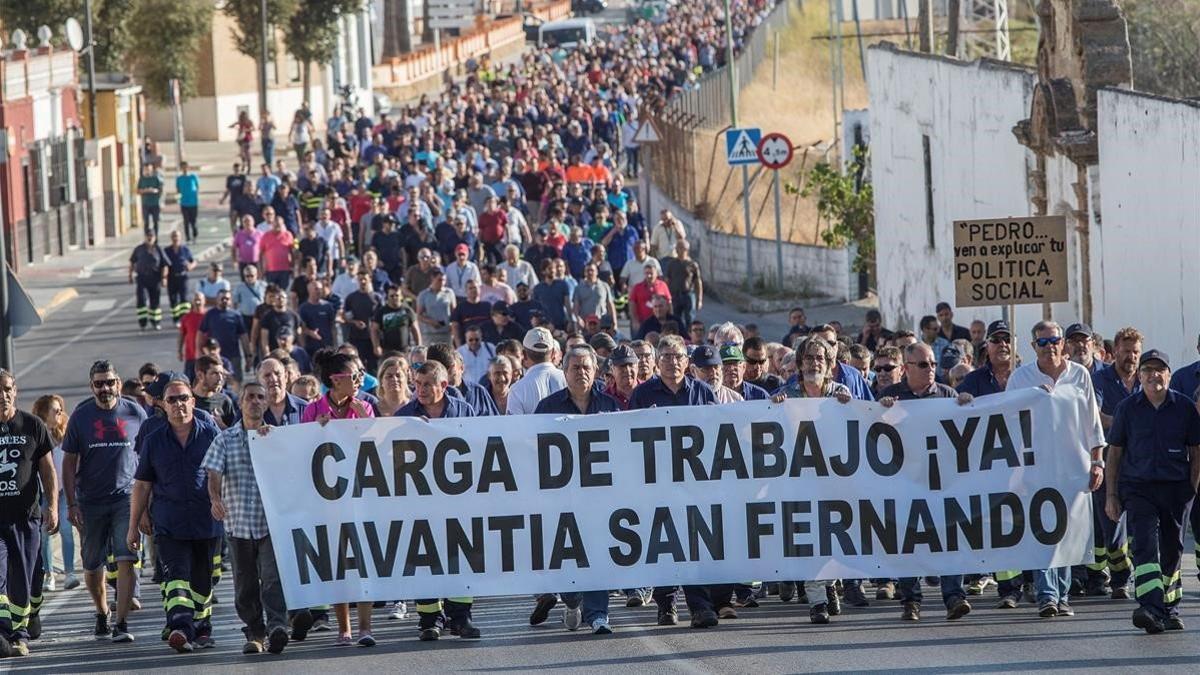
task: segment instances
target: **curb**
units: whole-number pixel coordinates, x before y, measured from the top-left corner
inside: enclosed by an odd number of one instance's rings
[[[77,289],[72,287],[58,291],[46,306],[37,308],[38,314],[43,320],[75,298],[79,296]]]

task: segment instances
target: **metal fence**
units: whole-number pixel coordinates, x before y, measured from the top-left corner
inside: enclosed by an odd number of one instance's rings
[[[727,126],[731,119],[731,102],[730,81],[726,67],[706,72],[693,87],[676,96],[667,105],[677,114],[694,119],[699,127],[714,129]],[[790,7],[795,0],[781,0],[759,26],[755,28],[739,55],[735,57],[736,78],[739,90],[745,88],[753,78],[755,69],[768,55],[768,35],[784,29],[790,20]]]

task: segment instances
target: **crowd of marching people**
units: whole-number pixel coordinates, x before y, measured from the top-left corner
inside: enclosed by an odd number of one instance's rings
[[[46,535],[61,534],[66,588],[79,583],[71,570],[78,533],[84,582],[95,608],[95,637],[121,643],[133,641],[129,613],[160,601],[166,614],[161,638],[179,653],[212,647],[212,591],[231,567],[234,604],[245,634],[244,653],[281,652],[287,644],[330,629],[336,646],[373,646],[372,617],[378,611],[397,621],[416,611],[419,639],[480,638],[469,597],[392,599],[330,607],[286,608],[249,449],[249,437],[281,426],[388,416],[435,418],[531,414],[599,414],[654,407],[811,398],[897,402],[944,396],[966,406],[976,398],[1021,387],[1078,387],[1088,430],[1096,537],[1093,563],[1071,570],[978,570],[937,578],[795,580],[545,594],[533,600],[530,624],[543,624],[561,601],[564,627],[608,634],[611,596],[630,607],[655,606],[659,625],[677,625],[680,594],[693,628],[711,628],[770,597],[808,604],[813,623],[827,623],[844,608],[897,600],[902,620],[920,621],[924,585],[939,588],[948,621],[968,615],[973,597],[993,592],[998,610],[1032,604],[1039,617],[1070,617],[1073,596],[1136,597],[1134,624],[1150,633],[1184,628],[1178,613],[1185,518],[1200,476],[1200,416],[1194,406],[1200,363],[1177,370],[1132,327],[1105,339],[1083,324],[1038,323],[1027,338],[1000,321],[958,326],[947,304],[920,320],[917,332],[888,330],[875,310],[859,329],[810,324],[802,308],[791,311],[789,332],[773,341],[752,326],[703,322],[704,283],[685,225],[669,211],[645,215],[623,181],[639,171],[633,136],[640,109],[657,105],[724,59],[720,2],[674,4],[663,23],[640,21],[576,51],[535,51],[507,68],[482,63],[462,85],[376,120],[354,110],[336,109],[320,138],[307,106],[296,112],[286,131],[296,167],[265,142],[258,171],[249,166],[252,132],[275,131],[271,118],[239,120],[239,160],[224,184],[232,235],[230,265],[214,262],[193,279],[199,181],[185,164],[176,180],[185,227],[158,241],[162,179],[149,167],[138,184],[149,227],[128,261],[142,331],[165,327],[160,291],[165,288],[178,353],[158,355],[131,374],[100,358],[86,369],[92,397],[73,407],[55,395],[39,398],[28,413],[17,408],[17,377],[0,370],[0,478],[0,536],[5,584],[0,589],[0,656],[24,655],[40,634],[42,593],[58,586]],[[773,2],[734,1],[737,44],[765,17]],[[1028,338],[1037,360],[1019,365],[1016,345]],[[144,574],[159,587],[152,602],[141,593]]]

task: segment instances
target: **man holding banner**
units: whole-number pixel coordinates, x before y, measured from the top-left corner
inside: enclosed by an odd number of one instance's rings
[[[1091,451],[1091,465],[1088,489],[1093,492],[1099,488],[1103,479],[1105,463],[1100,456],[1105,444],[1099,407],[1087,368],[1065,358],[1063,333],[1061,327],[1053,321],[1041,321],[1033,326],[1031,343],[1037,355],[1036,361],[1017,368],[1008,380],[1008,391],[1039,386],[1050,392],[1061,386],[1077,388],[1082,394],[1077,400],[1079,405],[1078,416],[1081,421],[1082,447]],[[1059,616],[1073,616],[1074,612],[1069,603],[1069,594],[1071,583],[1071,567],[1066,566],[1047,570],[1035,570],[1034,579],[1040,616],[1044,618]]]

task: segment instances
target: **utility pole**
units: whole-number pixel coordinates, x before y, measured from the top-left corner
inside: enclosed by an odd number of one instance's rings
[[[919,43],[919,51],[926,53],[932,53],[934,41],[934,29],[933,12],[931,4],[931,0],[919,0],[918,15]]]
[[[953,57],[960,57],[959,49],[960,33],[961,7],[961,0],[948,0],[947,9],[948,32],[947,43],[945,50],[945,55]]]
[[[738,90],[737,65],[735,61],[731,18],[732,16],[730,0],[724,0],[725,31],[727,44],[726,57],[726,68],[728,72],[730,92],[730,115],[732,128],[738,128]],[[749,173],[747,165],[743,164],[741,168],[742,179],[743,209],[745,232],[746,264],[746,280],[747,288],[751,288],[753,284],[752,239],[752,227],[749,188]]]
[[[8,285],[8,252],[5,229],[2,218],[0,221],[0,368],[15,372],[14,351],[9,316],[10,295]],[[3,194],[0,190],[0,214],[4,213]],[[0,141],[5,137],[0,136]]]
[[[94,55],[95,45],[93,35],[91,0],[84,0],[84,28],[87,59],[88,96],[89,127],[90,135],[93,140],[97,139],[97,112],[95,78],[95,59]]]
[[[268,35],[269,31],[268,20],[268,0],[260,0],[261,38],[261,50],[259,62],[259,78],[260,82],[259,91],[259,110],[260,114],[268,109],[267,105],[267,65],[269,52],[268,45]]]

